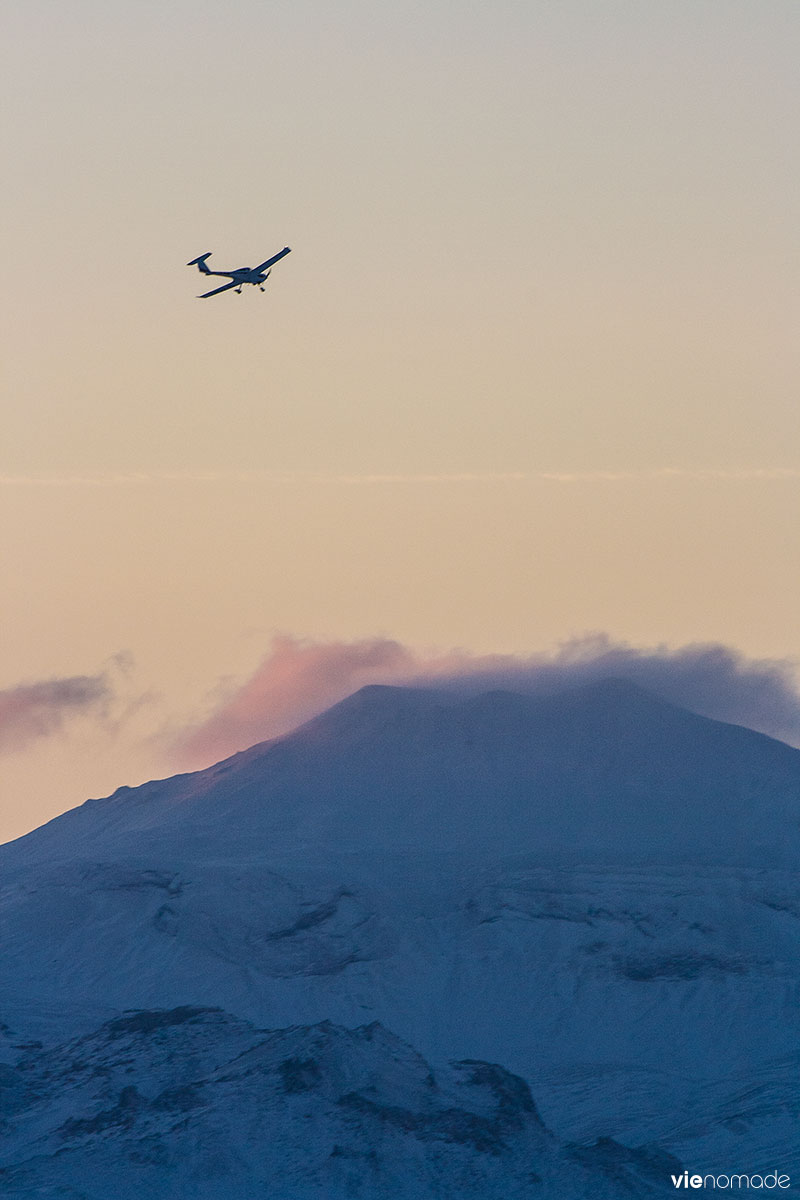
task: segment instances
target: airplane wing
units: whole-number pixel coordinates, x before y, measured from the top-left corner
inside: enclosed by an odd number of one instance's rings
[[[291,252],[289,247],[285,247],[284,249],[253,269],[256,272],[261,272],[269,268],[274,264]]]
[[[228,283],[201,295],[197,298],[207,298],[215,295],[235,287],[240,286],[238,280],[234,280]]]

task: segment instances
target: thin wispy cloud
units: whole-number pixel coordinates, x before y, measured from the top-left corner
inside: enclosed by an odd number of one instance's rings
[[[85,474],[0,474],[0,488],[82,488],[143,487],[167,484],[193,484],[338,485],[360,486],[483,483],[528,483],[593,484],[671,481],[768,482],[800,480],[800,468],[774,467],[713,468],[663,467],[640,470],[611,470],[491,472],[398,473],[333,473],[249,471],[152,471]]]
[[[468,694],[501,687],[529,694],[545,694],[608,677],[624,678],[698,714],[756,729],[795,744],[800,744],[800,696],[793,664],[779,660],[749,660],[722,644],[637,648],[599,633],[565,642],[553,652],[525,657],[509,655],[475,655],[461,649],[443,653],[422,653],[389,639],[318,643],[285,636],[277,638],[255,672],[239,686],[230,687],[208,715],[177,738],[173,748],[176,759],[186,767],[204,766],[255,743],[287,732],[368,683],[421,686]]]

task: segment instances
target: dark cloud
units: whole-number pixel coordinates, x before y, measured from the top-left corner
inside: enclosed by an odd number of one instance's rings
[[[113,690],[107,673],[103,672],[93,676],[75,676],[18,685],[0,692],[0,751],[15,751],[21,749],[34,740],[59,732],[68,718],[80,714],[102,714],[112,698]]]
[[[442,683],[449,687],[476,689],[494,686],[541,694],[610,677],[626,679],[672,702],[705,716],[745,726],[795,744],[800,744],[800,702],[795,665],[785,660],[751,660],[729,647],[718,644],[694,644],[674,649],[666,647],[636,648],[599,634],[565,642],[555,653],[523,659],[477,660],[474,671],[468,668]]]
[[[420,653],[389,639],[317,643],[282,637],[275,640],[268,654],[247,682],[229,693],[205,721],[188,730],[177,742],[176,755],[185,766],[203,766],[263,739],[284,734],[367,683],[431,686],[465,693],[501,687],[539,695],[607,677],[624,678],[699,714],[749,727],[800,746],[800,697],[792,664],[776,660],[749,660],[731,648],[715,644],[691,645],[673,649],[667,647],[637,648],[597,634],[567,642],[551,653],[532,656],[479,656],[458,650],[440,654]]]

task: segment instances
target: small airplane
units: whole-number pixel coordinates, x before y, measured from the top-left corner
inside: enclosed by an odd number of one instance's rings
[[[232,271],[214,271],[209,268],[206,261],[210,256],[212,252],[207,253],[189,262],[188,266],[197,266],[199,271],[205,275],[229,278],[230,282],[203,294],[199,298],[206,298],[234,288],[240,294],[245,283],[259,286],[261,292],[265,290],[263,285],[270,274],[270,268],[290,252],[290,248],[286,247],[279,252],[254,268],[246,267],[239,268]]]

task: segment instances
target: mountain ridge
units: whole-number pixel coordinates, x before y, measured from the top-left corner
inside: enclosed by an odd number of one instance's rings
[[[678,1160],[652,1147],[633,1149],[613,1142],[575,1147],[558,1140],[543,1124],[526,1082],[497,1065],[476,1060],[456,1061],[436,1069],[377,1021],[348,1030],[328,1021],[276,1030],[255,1028],[216,1007],[132,1011],[71,1042],[45,1050],[31,1050],[2,1080],[8,1117],[0,1159],[0,1184],[7,1196],[79,1195],[87,1200],[136,1200],[141,1195],[191,1195],[210,1200],[236,1196],[280,1194],[286,1200],[340,1200],[357,1195],[390,1199],[524,1200],[533,1185],[540,1200],[614,1200],[623,1193],[652,1198],[668,1194],[668,1172],[681,1169]],[[64,1080],[62,1095],[53,1096],[53,1078]]]
[[[495,853],[539,852],[672,859],[677,856],[745,862],[788,860],[799,847],[800,751],[752,730],[694,714],[625,681],[611,679],[543,697],[498,689],[465,697],[430,689],[369,685],[283,737],[259,743],[204,770],[121,789],[104,799],[91,801],[0,850],[0,857],[36,856],[38,847],[67,845],[66,828],[98,849],[124,839],[181,836],[236,840],[237,831],[253,845],[264,840],[288,850],[291,846],[454,851],[489,848]]]

